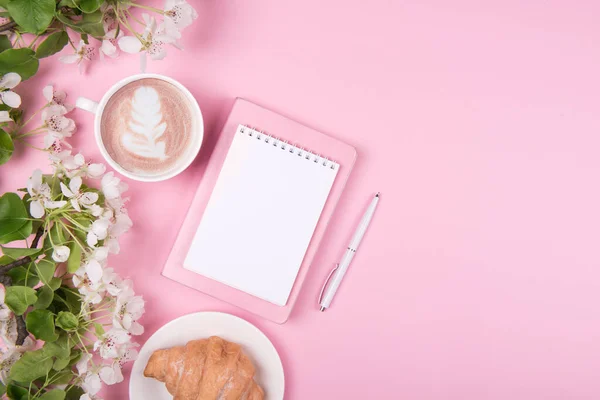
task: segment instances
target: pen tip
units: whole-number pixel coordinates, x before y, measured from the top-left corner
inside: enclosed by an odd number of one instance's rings
[[[380,193],[378,191],[375,197],[380,197]]]

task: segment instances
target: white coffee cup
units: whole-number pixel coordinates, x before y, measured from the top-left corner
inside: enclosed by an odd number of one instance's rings
[[[196,100],[193,96],[182,84],[171,78],[163,75],[143,73],[131,76],[120,81],[115,84],[107,91],[99,102],[94,101],[83,97],[78,98],[76,104],[77,107],[95,114],[94,128],[95,138],[98,146],[107,163],[114,169],[121,174],[131,179],[146,182],[157,182],[172,178],[186,169],[193,161],[196,157],[201,147],[204,133],[204,127],[202,114],[199,106]],[[176,87],[188,100],[193,116],[192,127],[193,133],[190,147],[184,156],[183,155],[173,168],[164,173],[156,175],[147,175],[135,173],[127,170],[117,163],[109,154],[102,140],[101,127],[102,115],[109,100],[119,89],[135,81],[148,78],[158,79],[169,83]]]

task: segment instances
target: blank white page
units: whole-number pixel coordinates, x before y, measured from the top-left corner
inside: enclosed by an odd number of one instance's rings
[[[283,307],[286,304],[301,264],[339,168],[336,163],[280,141],[270,136],[240,125],[237,130],[214,189],[184,262],[185,268]]]

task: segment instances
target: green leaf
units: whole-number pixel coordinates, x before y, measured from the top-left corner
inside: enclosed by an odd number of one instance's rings
[[[81,299],[78,294],[73,293],[73,291],[66,288],[62,288],[57,291],[64,297],[65,303],[68,307],[71,312],[78,315],[81,310],[81,303],[82,305]]]
[[[16,400],[27,399],[29,396],[29,392],[28,390],[13,383],[10,383],[7,387],[7,392],[8,398],[12,400]]]
[[[61,311],[56,318],[56,325],[66,331],[72,331],[76,330],[79,324],[78,320],[76,316],[70,312]]]
[[[58,358],[54,361],[53,368],[56,371],[60,371],[67,367],[71,361],[69,357],[65,358]],[[56,383],[55,381],[52,382]]]
[[[2,129],[0,127],[0,165],[6,163],[11,157],[14,151],[14,144],[10,135]],[[7,37],[5,36],[0,36],[1,37]]]
[[[7,389],[5,385],[1,382],[0,383],[0,396],[4,395],[6,393],[6,389]]]
[[[38,300],[34,305],[34,309],[46,309],[52,302],[54,298],[54,293],[53,289],[49,286],[42,286],[37,290],[37,294]]]
[[[98,39],[102,39],[105,35],[105,31],[103,25],[104,13],[98,10],[92,13],[87,13],[83,15],[79,25],[83,32],[81,33],[86,33]]]
[[[24,286],[33,287],[37,285],[40,281],[35,272],[31,270],[31,263],[26,267],[22,267],[24,266],[14,268],[6,273],[11,277],[14,286]]]
[[[81,259],[82,251],[80,246],[75,241],[69,245],[70,251],[69,259],[67,261],[67,271],[72,274],[76,272],[79,268],[81,264]]]
[[[45,393],[38,399],[42,400],[64,400],[66,396],[66,392],[64,390],[58,389],[54,389]],[[53,379],[53,383],[55,384],[62,384],[56,381],[58,380]],[[69,381],[62,383],[63,384],[65,384],[69,382]]]
[[[35,255],[37,253],[41,252],[42,249],[32,248],[34,249],[28,248],[15,248],[0,246],[4,255],[8,256],[15,260],[23,257]]]
[[[18,49],[11,49],[3,51],[0,55],[0,74],[3,75],[10,72],[15,72],[19,74],[24,81],[35,75],[39,67],[39,61],[35,56],[35,52],[28,48],[20,48]]]
[[[9,286],[6,290],[5,302],[13,312],[17,315],[22,315],[27,309],[31,305],[35,304],[37,298],[35,290],[29,287],[21,286]]]
[[[44,350],[46,354],[57,358],[64,359],[70,359],[71,348],[70,344],[69,339],[66,333],[62,333],[56,341],[44,344]]]
[[[58,7],[59,9],[63,7],[76,8],[77,6],[74,1],[75,0],[61,0],[58,5]]]
[[[74,375],[71,369],[64,369],[54,376],[53,380],[53,384],[59,385],[63,384],[67,384],[71,382],[74,377]],[[65,366],[68,365],[69,359],[66,359],[67,363]]]
[[[53,291],[56,291],[62,284],[62,279],[57,277],[55,277],[51,279],[48,285]]]
[[[104,1],[105,0],[74,0],[77,4],[77,6],[82,12],[87,13],[92,13],[98,10]]]
[[[41,34],[46,30],[52,21],[54,16],[56,4],[55,0],[12,0],[7,4],[7,9],[13,19],[24,31],[35,34]]]
[[[8,49],[12,48],[12,44],[7,35],[1,35],[0,38],[0,52]]]
[[[48,36],[38,47],[36,51],[36,57],[39,59],[47,57],[57,53],[61,51],[68,43],[69,37],[65,30],[60,32],[56,32]]]
[[[81,396],[83,396],[85,392],[84,392],[82,388],[78,386],[74,386],[67,392],[67,396],[65,400],[79,400]]]
[[[70,369],[64,369],[57,374],[53,380],[53,383],[57,385],[64,385],[68,384],[72,381],[75,376],[72,370]]]
[[[40,279],[44,284],[48,285],[50,281],[54,276],[56,265],[55,263],[47,259],[43,259],[38,261],[35,265],[37,273]]]
[[[0,238],[6,235],[17,231],[23,227],[27,222],[29,217],[21,198],[15,193],[6,193],[0,197]],[[0,53],[1,56],[4,53]]]
[[[33,221],[29,220],[23,226],[16,231],[5,235],[0,237],[0,244],[5,244],[10,242],[23,240],[29,237],[33,230]]]
[[[84,34],[88,34],[98,39],[104,38],[105,33],[103,25],[103,13],[99,10],[92,13],[83,14],[81,20],[76,21],[71,19],[60,12],[56,14],[57,19],[64,24],[68,26],[75,31]]]
[[[70,365],[73,365],[77,363],[81,358],[81,356],[84,354],[80,351],[82,350],[77,349],[76,352],[72,353],[70,357],[71,363],[70,361]]]
[[[43,348],[38,350],[26,352],[10,369],[10,377],[16,381],[21,382],[31,382],[41,377],[45,377],[51,369],[53,364],[52,356],[46,353]]]
[[[38,339],[47,342],[52,342],[58,339],[58,336],[55,331],[54,317],[48,310],[33,310],[26,315],[26,322],[27,330],[31,333]]]

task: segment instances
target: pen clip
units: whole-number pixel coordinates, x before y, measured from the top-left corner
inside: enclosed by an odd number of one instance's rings
[[[318,301],[319,305],[321,303],[324,292],[327,286],[329,281],[334,273],[338,268],[339,267],[339,263],[336,264],[336,265],[331,271],[326,279],[320,292]]]

